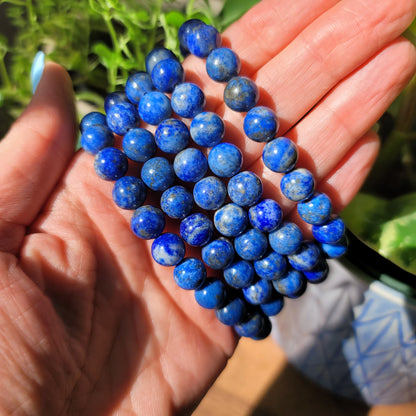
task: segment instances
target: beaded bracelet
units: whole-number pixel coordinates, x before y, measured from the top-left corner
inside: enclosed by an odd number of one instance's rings
[[[344,222],[332,213],[332,205],[328,196],[315,190],[315,179],[308,170],[297,167],[298,154],[296,144],[286,137],[276,137],[279,125],[278,116],[269,108],[257,105],[259,98],[258,88],[252,80],[239,74],[241,65],[238,56],[229,48],[221,47],[221,36],[215,28],[193,18],[182,25],[178,34],[182,55],[192,54],[206,60],[206,71],[211,79],[224,84],[224,102],[232,110],[245,113],[243,127],[245,135],[252,140],[265,143],[261,158],[268,169],[281,174],[280,188],[285,197],[296,203],[300,218],[311,226],[315,241],[305,241],[296,223],[284,221],[282,210],[277,202],[270,198],[262,198],[263,186],[259,177],[251,171],[241,171],[244,156],[237,146],[223,141],[225,130],[224,121],[216,113],[204,111],[206,102],[204,93],[196,84],[185,82],[184,69],[175,55],[166,48],[155,48],[146,58],[146,72],[136,72],[128,77],[124,91],[111,93],[105,98],[105,114],[92,112],[84,116],[80,123],[81,147],[94,156],[94,169],[103,180],[115,181],[112,198],[121,209],[133,210],[131,229],[140,239],[153,239],[151,253],[154,260],[161,265],[174,267],[173,278],[180,288],[194,291],[195,299],[203,308],[214,309],[219,321],[234,328],[238,335],[258,339],[266,338],[271,330],[270,316],[278,315],[284,305],[284,298],[296,298],[303,294],[308,283],[321,283],[329,273],[326,259],[344,255],[347,246]],[[165,231],[166,216],[179,221],[179,235]],[[160,192],[160,206],[144,205],[149,191]],[[130,161],[141,164],[140,176],[126,176]],[[201,258],[185,257],[187,245],[201,248]],[[207,268],[222,272],[221,277],[207,277]],[[122,136],[122,150],[115,147],[115,135]],[[154,135],[150,130],[139,127],[141,121],[155,127]],[[196,147],[187,147],[192,139]],[[210,149],[207,158],[203,150]],[[190,120],[189,128],[183,119]]]

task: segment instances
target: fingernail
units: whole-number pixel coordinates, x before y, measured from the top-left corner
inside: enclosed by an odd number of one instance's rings
[[[33,62],[32,63],[30,74],[32,87],[32,94],[34,94],[41,78],[42,76],[45,63],[45,56],[44,52],[40,51],[35,55]]]

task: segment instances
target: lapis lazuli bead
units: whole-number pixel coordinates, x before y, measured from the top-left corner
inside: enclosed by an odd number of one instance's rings
[[[262,183],[260,179],[257,175],[252,172],[248,171],[244,171],[237,174],[230,179],[227,186],[228,194],[232,201],[237,204],[241,206],[249,206],[253,205],[258,202],[262,195],[263,188]]]
[[[259,202],[255,205],[251,207],[248,212],[250,222],[253,227],[258,229],[263,232],[267,232],[268,233],[274,231],[280,224],[282,220],[283,214],[280,205],[275,201],[271,199],[264,199]]]
[[[230,143],[219,143],[210,150],[208,157],[208,164],[211,170],[216,176],[221,177],[232,177],[240,171],[242,164],[243,158],[240,149],[236,146]]]
[[[114,145],[114,134],[106,125],[102,124],[95,124],[83,128],[81,135],[80,142],[81,147],[88,153],[94,155],[98,153],[101,150],[106,147],[110,147]]]
[[[126,174],[128,167],[128,161],[127,157],[123,152],[116,148],[112,147],[106,147],[98,152],[95,156],[94,163],[94,167],[95,171],[99,177],[105,180],[114,181],[120,178]]]
[[[171,103],[168,97],[164,93],[157,91],[151,91],[143,96],[139,103],[138,108],[138,112],[142,120],[147,123],[151,125],[158,125],[164,120],[170,117],[172,113]]]
[[[157,63],[163,60],[168,59],[176,59],[176,57],[174,53],[170,50],[166,48],[160,47],[156,48],[155,48],[146,56],[145,60],[145,64],[146,70],[149,75],[151,75],[154,67]]]
[[[271,170],[275,172],[281,173],[285,173],[291,171],[295,166],[298,159],[298,152],[297,147],[293,141],[288,138],[284,137],[279,137],[267,143],[264,147],[262,155],[263,163]]]
[[[280,313],[284,306],[284,297],[280,294],[279,294],[275,291],[272,295],[270,299],[266,302],[260,305],[261,308],[264,314],[268,316],[274,316]]]
[[[137,126],[140,120],[137,111],[136,107],[132,104],[128,102],[121,102],[113,105],[109,110],[106,117],[108,127],[115,133],[119,135],[124,135],[129,130]]]
[[[259,142],[268,142],[274,138],[279,126],[278,120],[276,115],[270,108],[263,106],[256,106],[249,110],[246,115],[244,119],[243,129],[245,133],[248,137],[254,141]]]
[[[123,102],[129,102],[125,92],[123,91],[115,91],[110,93],[105,97],[104,104],[104,110],[107,114],[113,105]]]
[[[232,50],[228,48],[222,47],[213,50],[208,56],[206,62],[206,70],[209,77],[215,81],[220,82],[228,82],[232,78],[238,75],[241,67],[241,63],[239,58]]]
[[[315,267],[322,258],[322,254],[320,250],[318,245],[313,242],[309,241],[304,241],[301,245],[298,251],[288,256],[288,260],[291,266],[296,270],[302,271],[311,269]]]
[[[348,246],[348,240],[345,234],[340,240],[335,243],[330,244],[328,243],[322,243],[320,246],[326,257],[331,258],[338,258],[342,256],[347,252]]]
[[[120,208],[125,209],[131,210],[139,208],[144,202],[146,197],[146,187],[142,180],[136,177],[132,176],[124,176],[116,181],[113,188],[112,192],[112,196],[114,201]]]
[[[155,138],[156,144],[161,151],[168,153],[175,154],[186,148],[190,137],[188,127],[180,120],[174,118],[170,118],[161,122],[158,126],[155,132]]]
[[[273,280],[278,278],[282,276],[285,272],[287,268],[287,262],[286,257],[275,252],[272,251],[260,259],[253,262],[255,270],[258,276],[264,279],[269,280]]]
[[[193,206],[193,198],[192,193],[181,185],[177,185],[169,188],[164,191],[161,197],[160,204],[162,210],[171,218],[178,219],[182,219],[189,215],[192,210]]]
[[[315,186],[315,181],[313,176],[311,172],[303,168],[299,168],[284,175],[281,180],[280,187],[282,192],[289,200],[297,202],[305,200],[313,194]]]
[[[181,117],[186,118],[194,118],[198,114],[203,111],[205,106],[206,102],[205,96],[202,90],[195,84],[187,82],[185,82],[176,86],[171,96],[171,106],[174,112]]]
[[[154,156],[156,152],[157,148],[154,137],[152,133],[146,129],[140,128],[133,128],[126,133],[123,138],[122,143],[122,147],[124,152],[128,158],[136,162],[145,162]]]
[[[203,178],[206,173],[208,168],[208,164],[206,156],[198,149],[194,148],[187,148],[176,154],[173,165],[176,176],[180,179],[186,182],[196,182]]]
[[[224,101],[227,106],[233,110],[239,112],[247,112],[257,104],[259,97],[259,93],[258,89],[256,85],[250,78],[243,76],[238,76],[230,79],[226,85],[224,92]]]
[[[220,208],[224,203],[226,199],[227,195],[227,190],[225,186],[220,179],[214,176],[207,176],[196,183],[193,189],[193,194],[194,200],[197,205],[203,209],[210,210],[215,210]]]
[[[272,330],[272,324],[270,320],[267,316],[265,316],[263,321],[263,325],[260,330],[256,334],[251,336],[250,338],[256,341],[258,341],[266,339],[270,334]]]
[[[82,133],[84,129],[91,126],[96,125],[105,125],[106,127],[106,115],[102,113],[96,111],[92,111],[84,115],[80,122],[79,127],[79,128]]]
[[[173,167],[171,163],[165,158],[161,157],[154,157],[145,162],[142,167],[141,172],[141,178],[147,186],[151,189],[155,191],[163,191],[172,186],[175,180],[175,176]]]
[[[221,236],[220,238],[213,240],[204,246],[201,251],[202,258],[205,263],[211,268],[215,270],[220,270],[225,268],[230,265],[235,255],[234,248],[231,242],[227,239]]]
[[[154,89],[151,77],[147,72],[141,72],[132,73],[128,78],[126,82],[125,91],[127,97],[132,103],[137,105],[140,101],[143,96]]]
[[[211,239],[213,234],[214,227],[212,222],[205,214],[201,213],[194,213],[183,219],[180,224],[180,235],[189,245],[197,247],[203,246],[208,243]]]
[[[216,229],[223,235],[227,237],[234,237],[240,235],[246,228],[248,222],[248,218],[247,213],[242,207],[234,203],[230,203],[223,206],[217,210],[214,214],[214,224]]]
[[[319,225],[312,225],[312,233],[316,240],[321,243],[333,244],[339,241],[343,236],[345,232],[345,224],[343,220],[339,217],[330,218],[325,224]]]
[[[202,58],[208,56],[211,51],[221,46],[221,36],[215,27],[205,24],[195,25],[189,30],[187,37],[187,48],[191,54]]]
[[[243,294],[246,300],[250,303],[255,305],[259,305],[269,300],[273,292],[273,286],[271,282],[267,280],[263,279],[258,279],[256,282],[249,286],[242,289]]]
[[[254,268],[252,262],[245,260],[239,259],[231,264],[231,265],[224,269],[223,273],[224,279],[228,285],[234,288],[239,289],[249,286],[253,283],[255,275]]]
[[[204,284],[194,292],[195,299],[199,305],[205,308],[210,309],[217,309],[222,306],[225,300],[226,296],[226,288],[224,283],[220,279],[216,278],[212,278],[206,280]]]
[[[316,192],[308,199],[297,204],[297,210],[301,218],[306,222],[313,225],[321,225],[328,221],[331,215],[332,209],[332,204],[330,198],[325,194]]]
[[[180,288],[187,290],[196,290],[202,286],[206,280],[207,274],[206,268],[202,261],[196,258],[188,257],[181,261],[174,269],[173,275],[176,283]]]
[[[307,280],[311,283],[320,283],[325,280],[328,275],[329,269],[327,262],[323,259],[313,268],[311,270],[303,271],[303,273]]]
[[[226,302],[224,306],[216,310],[215,313],[218,320],[225,325],[229,325],[230,326],[235,325],[241,322],[244,318],[246,314],[246,306],[244,301],[240,297],[236,297]]]
[[[286,274],[282,277],[271,282],[277,292],[289,298],[297,298],[301,296],[305,292],[306,286],[306,280],[304,276],[299,270],[289,269]]]
[[[190,125],[190,132],[191,136],[195,143],[201,146],[206,147],[212,147],[220,143],[223,138],[225,130],[225,126],[222,118],[215,113],[206,111],[203,111],[195,116],[192,121]]]
[[[204,22],[199,19],[190,19],[186,21],[180,26],[178,33],[178,38],[180,45],[181,50],[184,54],[189,53],[188,44],[188,36],[190,32],[198,26],[206,24]]]
[[[179,264],[183,259],[185,254],[185,245],[182,239],[177,235],[173,233],[163,233],[153,241],[151,248],[151,253],[154,260],[159,264],[165,266],[175,266]]]
[[[250,229],[239,236],[235,238],[234,243],[235,250],[239,256],[243,259],[250,261],[258,260],[263,257],[267,250],[268,246],[268,242],[267,238],[265,234],[256,229]]]
[[[294,223],[288,222],[283,222],[278,228],[269,234],[269,241],[270,245],[275,252],[282,255],[289,255],[295,253],[299,248],[303,240],[303,236],[301,231],[299,227]]]
[[[265,324],[265,320],[266,318],[263,314],[259,313],[254,313],[247,318],[241,323],[234,326],[235,331],[239,336],[244,337],[250,338],[258,336],[261,332]]]
[[[158,90],[162,92],[171,93],[177,85],[183,82],[185,78],[185,74],[182,66],[178,60],[170,58],[158,62],[153,68],[151,75],[152,80],[154,87]]]
[[[148,205],[143,205],[135,210],[132,216],[131,221],[131,228],[135,235],[142,239],[153,239],[159,236],[163,232],[165,225],[165,218],[163,212],[159,208]]]

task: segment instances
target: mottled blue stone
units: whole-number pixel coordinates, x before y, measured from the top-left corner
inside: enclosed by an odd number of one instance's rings
[[[132,216],[131,221],[131,228],[135,235],[142,239],[153,239],[159,236],[163,232],[165,225],[165,218],[163,212],[159,208],[148,205],[143,205],[135,210]]]
[[[186,148],[190,137],[188,127],[180,120],[174,118],[170,118],[161,122],[158,126],[155,132],[155,138],[156,144],[162,152],[168,153],[175,154]]]
[[[257,336],[262,333],[263,327],[265,326],[265,322],[266,318],[263,314],[259,313],[252,314],[239,324],[235,325],[234,328],[237,334],[242,337],[252,338]]]
[[[246,287],[252,284],[254,280],[255,274],[254,268],[252,262],[245,260],[239,259],[231,264],[231,265],[224,269],[223,274],[224,278],[228,285],[234,288],[239,289]]]
[[[168,59],[176,59],[176,57],[174,53],[170,50],[166,48],[160,47],[156,48],[155,48],[146,56],[145,63],[146,70],[149,75],[151,75],[154,67],[157,63],[163,60]]]
[[[225,300],[226,296],[226,288],[224,283],[220,279],[216,278],[207,279],[203,285],[195,291],[194,295],[196,300],[199,305],[205,308],[210,309],[217,309],[222,306]]]
[[[146,129],[140,128],[133,128],[126,133],[123,138],[122,143],[122,147],[124,152],[128,158],[136,162],[145,162],[154,156],[156,152],[157,148],[154,137],[152,133]]]
[[[249,286],[242,289],[243,294],[246,300],[251,304],[255,305],[259,305],[269,300],[273,292],[273,287],[272,282],[264,279],[258,279],[256,282]]]
[[[249,206],[253,205],[258,202],[262,195],[263,188],[262,183],[260,179],[257,175],[252,172],[248,171],[244,171],[237,174],[230,179],[227,186],[228,194],[232,201],[237,204],[241,206]]]
[[[206,102],[205,96],[202,90],[195,84],[187,82],[185,82],[176,86],[171,96],[171,106],[174,112],[181,117],[186,118],[194,118],[198,114],[203,111],[205,106]]]
[[[265,144],[262,155],[264,165],[274,172],[285,173],[291,171],[295,166],[298,159],[298,152],[297,147],[293,141],[288,138],[284,137],[279,137]]]
[[[176,283],[180,288],[187,290],[195,290],[201,287],[204,283],[206,279],[207,275],[206,267],[201,260],[191,257],[186,258],[174,268],[173,276]]]
[[[267,316],[264,316],[263,323],[263,325],[258,332],[250,337],[252,339],[257,341],[262,340],[263,340],[269,336],[272,330],[272,324],[270,320]]]
[[[165,158],[161,157],[154,157],[145,162],[142,167],[141,172],[141,177],[145,184],[151,189],[155,191],[163,191],[172,186],[175,180],[175,176],[172,164]]]
[[[289,200],[297,202],[305,200],[313,194],[315,185],[315,181],[313,176],[311,172],[303,168],[299,168],[284,175],[281,180],[280,187],[282,192]]]
[[[304,271],[303,272],[304,275],[308,281],[308,282],[313,283],[319,283],[325,280],[328,275],[329,269],[328,265],[325,259],[322,259],[315,267],[310,270]]]
[[[158,62],[153,68],[151,75],[152,80],[154,87],[158,90],[162,92],[171,93],[177,85],[183,82],[185,78],[185,73],[183,68],[181,64],[175,59],[170,58]]]
[[[186,21],[180,26],[178,33],[178,38],[180,45],[180,47],[184,54],[189,53],[188,44],[188,36],[191,31],[192,30],[196,28],[196,26],[204,25],[205,23],[199,19],[190,19]]]
[[[105,97],[104,104],[104,110],[107,114],[113,105],[123,102],[129,102],[129,101],[125,93],[126,92],[119,91],[115,91],[110,93]]]
[[[247,213],[243,208],[238,205],[233,203],[230,203],[223,206],[214,213],[214,224],[217,230],[223,235],[227,237],[234,237],[240,235],[246,228],[248,222],[248,218]]]
[[[296,252],[292,254],[287,257],[290,264],[295,270],[302,271],[309,270],[315,267],[322,258],[322,254],[320,249],[318,245],[311,241],[306,241],[301,244],[300,248]]]
[[[105,180],[114,181],[120,178],[126,174],[128,167],[128,161],[127,157],[123,152],[116,148],[112,147],[106,147],[98,152],[95,156],[94,163],[94,167],[95,171],[99,177]]]
[[[191,136],[195,143],[201,146],[206,147],[212,147],[220,143],[223,138],[225,130],[225,126],[222,118],[215,113],[206,111],[203,111],[195,116],[190,125],[190,132]]]
[[[333,244],[323,243],[320,246],[326,257],[331,258],[338,258],[342,256],[347,252],[348,246],[348,240],[345,234],[340,240]]]
[[[274,287],[277,292],[286,297],[291,298],[297,298],[301,296],[305,292],[306,288],[306,280],[302,272],[293,269],[289,269],[285,275],[281,278],[272,281]]]
[[[180,235],[189,245],[198,247],[203,246],[208,243],[211,239],[213,234],[214,227],[212,222],[205,214],[201,213],[196,213],[190,215],[182,220],[180,226]]]
[[[215,81],[220,82],[228,82],[232,78],[238,75],[241,67],[241,63],[239,58],[232,50],[228,48],[222,47],[213,50],[208,56],[206,62],[206,70],[209,77]]]
[[[79,127],[80,131],[83,132],[85,128],[95,125],[105,125],[106,127],[106,115],[102,113],[96,111],[92,111],[83,116],[83,117],[80,122]]]
[[[112,193],[112,197],[114,201],[120,208],[125,209],[131,210],[139,208],[144,202],[146,197],[146,187],[142,180],[136,177],[132,176],[124,176],[116,181],[113,188]]]
[[[106,125],[102,124],[94,124],[96,125],[91,125],[84,128],[81,134],[80,143],[81,147],[87,152],[93,155],[97,154],[101,150],[107,147],[110,147],[114,145],[114,134]]]
[[[256,85],[250,78],[243,76],[238,76],[230,79],[226,85],[224,92],[224,101],[227,106],[233,110],[239,112],[247,112],[257,104],[259,97],[259,93],[258,89]]]
[[[202,58],[208,56],[211,51],[221,46],[221,36],[215,27],[205,24],[195,25],[191,27],[187,36],[187,47],[190,53]]]
[[[143,96],[139,103],[138,108],[138,112],[142,120],[146,123],[153,125],[158,125],[164,120],[170,117],[172,113],[171,103],[168,97],[164,93],[157,91],[151,91]]]
[[[281,223],[283,215],[280,205],[275,201],[271,199],[264,199],[259,202],[255,205],[251,207],[248,212],[251,225],[259,230],[263,232],[271,232],[275,230]]]
[[[106,119],[108,127],[115,133],[119,135],[124,135],[128,130],[133,128],[137,126],[140,120],[139,115],[135,106],[128,102],[120,102],[112,106],[107,113]]]
[[[240,297],[236,297],[226,302],[224,306],[216,310],[215,313],[218,320],[225,325],[229,325],[230,326],[235,325],[241,322],[244,318],[246,314],[246,306],[244,301]]]
[[[230,143],[219,143],[210,150],[208,157],[208,164],[211,170],[216,176],[221,177],[232,177],[240,171],[242,164],[243,158],[240,149],[236,146]]]
[[[176,176],[180,179],[186,182],[196,182],[204,177],[208,169],[208,164],[206,156],[198,149],[194,148],[187,148],[178,153],[175,157],[173,165]]]
[[[263,106],[256,106],[249,110],[246,115],[244,119],[243,129],[245,133],[248,137],[254,141],[259,142],[268,142],[274,138],[279,126],[278,120],[276,115],[270,108]]]
[[[329,244],[333,244],[337,242],[342,238],[345,233],[345,224],[343,220],[339,217],[330,218],[325,224],[319,225],[312,225],[312,231],[313,235],[318,242],[323,243]]]
[[[210,210],[215,210],[220,208],[224,203],[226,199],[227,195],[227,190],[225,186],[220,179],[214,176],[209,176],[202,179],[196,183],[193,190],[193,194],[194,200],[197,205],[203,209]]]
[[[278,278],[282,276],[285,272],[287,268],[287,262],[286,257],[275,252],[273,250],[260,259],[253,262],[255,270],[258,276],[266,280],[273,280]]]
[[[280,313],[284,306],[284,297],[280,294],[275,291],[274,291],[270,299],[266,302],[260,305],[261,308],[264,314],[268,316],[274,316]]]
[[[143,96],[154,89],[151,77],[147,72],[138,72],[131,74],[128,78],[126,82],[125,90],[127,98],[134,104],[138,104]]]
[[[181,185],[177,185],[169,188],[164,191],[161,197],[160,204],[161,208],[170,218],[179,219],[183,219],[191,213],[193,206],[193,198],[192,193]]]
[[[252,261],[260,259],[266,253],[268,246],[268,241],[266,235],[256,229],[250,229],[239,236],[235,238],[234,243],[235,250],[240,257],[245,260]]]
[[[300,216],[304,221],[310,224],[317,225],[323,224],[328,221],[331,215],[332,209],[332,204],[330,198],[325,194],[316,192],[308,199],[297,204],[297,209]]]
[[[303,240],[303,236],[301,231],[299,227],[295,224],[290,222],[283,222],[278,228],[269,234],[269,241],[270,245],[275,252],[282,255],[289,255],[295,253],[299,248]]]
[[[182,239],[177,235],[173,233],[163,233],[153,241],[151,248],[151,253],[154,260],[159,264],[165,266],[175,266],[179,264],[183,259],[185,254],[185,245]]]
[[[221,237],[220,238],[213,240],[204,246],[201,251],[202,258],[206,265],[215,270],[219,270],[223,269],[229,265],[232,261],[234,257],[235,252],[232,243],[228,239]]]

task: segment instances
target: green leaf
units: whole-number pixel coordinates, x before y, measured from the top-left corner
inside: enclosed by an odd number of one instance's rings
[[[221,26],[225,28],[238,19],[251,8],[261,0],[227,0],[224,6],[220,15],[221,19]]]

